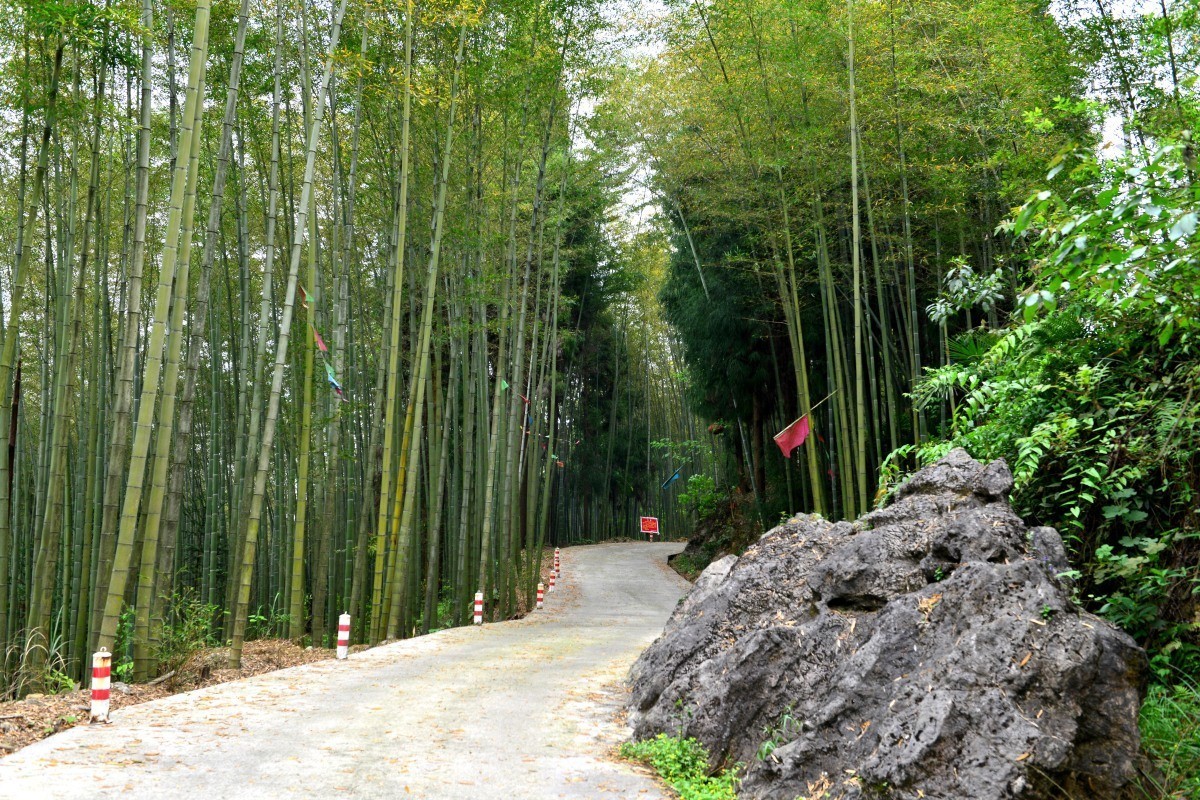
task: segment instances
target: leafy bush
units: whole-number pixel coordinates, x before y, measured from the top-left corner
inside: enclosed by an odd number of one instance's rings
[[[695,513],[699,519],[704,519],[714,514],[722,502],[728,500],[728,496],[717,490],[715,482],[711,476],[704,474],[694,474],[689,477],[687,483],[687,490],[679,495],[679,502],[682,508]]]
[[[1030,269],[1032,284],[1024,299],[1025,319],[1002,332],[961,337],[951,349],[952,363],[929,372],[913,393],[918,404],[950,400],[953,411],[949,429],[917,450],[917,462],[929,463],[957,445],[981,459],[1005,458],[1015,477],[1014,506],[1029,522],[1057,527],[1071,552],[1079,601],[1125,628],[1149,649],[1159,678],[1200,667],[1200,645],[1195,622],[1200,592],[1200,521],[1197,514],[1200,478],[1200,363],[1195,356],[1195,320],[1200,311],[1200,237],[1193,236],[1200,190],[1189,180],[1181,149],[1167,146],[1145,164],[1110,163],[1082,157],[1072,173],[1080,186],[1064,199],[1047,190],[1034,195],[1010,227],[1014,233],[1035,234]],[[899,476],[885,469],[884,494]]]
[[[728,496],[722,496],[719,502],[714,503],[706,515],[698,519],[689,540],[688,548],[670,561],[677,572],[692,581],[715,559],[726,554],[740,555],[761,536],[761,528],[756,520],[750,516],[755,496],[735,490]]]
[[[736,766],[715,776],[708,775],[708,756],[702,744],[694,738],[669,737],[662,733],[654,738],[638,742],[623,743],[620,750],[622,756],[649,764],[657,771],[664,781],[677,791],[683,800],[736,800],[736,791],[738,783]]]

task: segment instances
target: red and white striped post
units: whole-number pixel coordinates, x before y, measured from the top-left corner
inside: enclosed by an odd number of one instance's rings
[[[111,669],[111,655],[104,647],[97,652],[93,654],[90,713],[90,722],[109,722]]]
[[[554,574],[561,574],[560,549],[556,547],[554,557]]]
[[[351,627],[351,617],[349,613],[344,613],[339,616],[336,657],[339,661],[348,658],[348,652]]]
[[[543,583],[537,583],[536,608],[540,610],[543,608],[544,600],[545,588]]]
[[[653,543],[655,539],[655,533],[653,532],[649,532],[648,536],[649,538],[649,542]]]
[[[551,592],[554,590],[556,581],[556,576],[555,572],[551,572],[549,578],[549,585],[547,591]]]
[[[483,592],[478,592],[475,594],[474,605],[474,625],[481,625],[483,622]]]

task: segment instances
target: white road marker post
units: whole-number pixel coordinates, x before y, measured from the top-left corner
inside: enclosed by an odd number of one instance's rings
[[[483,622],[483,592],[478,592],[475,594],[474,605],[474,617],[473,621],[475,625],[481,625]]]
[[[104,647],[93,655],[90,713],[90,722],[109,722],[111,673],[111,655]]]
[[[351,625],[351,617],[349,613],[344,613],[339,616],[337,643],[336,658],[340,660],[344,660],[348,657],[348,653]]]
[[[556,576],[555,572],[551,572],[549,578],[549,585],[547,591],[551,592],[554,590],[556,581]]]
[[[539,610],[543,609],[545,588],[543,583],[537,583],[536,608]]]
[[[560,548],[556,547],[554,555],[554,571],[555,575],[561,574]]]

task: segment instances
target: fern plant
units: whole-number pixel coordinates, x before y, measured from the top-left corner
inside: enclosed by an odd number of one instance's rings
[[[953,447],[965,447],[977,460],[1006,459],[1015,477],[1014,505],[1030,524],[1052,525],[1062,533],[1070,551],[1078,601],[1124,627],[1148,648],[1160,676],[1200,667],[1200,513],[1196,501],[1200,487],[1200,368],[1196,355],[1194,319],[1200,311],[1200,240],[1193,235],[1200,192],[1182,164],[1180,148],[1167,146],[1143,165],[1080,163],[1080,187],[1063,199],[1046,190],[1035,195],[1008,229],[1032,240],[1023,317],[998,334],[969,333],[949,342],[950,363],[928,371],[912,392],[919,407],[948,401],[953,411],[945,431],[918,446],[898,450],[884,463],[881,498],[904,477],[899,464],[928,464]]]

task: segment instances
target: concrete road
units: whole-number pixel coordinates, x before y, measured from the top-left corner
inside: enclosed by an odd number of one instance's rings
[[[169,697],[116,712],[111,725],[77,726],[0,760],[0,798],[68,800],[72,798],[222,798],[433,798],[449,800],[538,800],[554,798],[665,798],[669,796],[644,771],[614,759],[611,752],[628,733],[616,717],[623,700],[622,680],[636,656],[655,639],[687,585],[664,562],[681,544],[622,543],[564,549],[562,585],[547,597],[546,609],[520,621],[451,630],[362,652],[343,662],[326,661]]]

